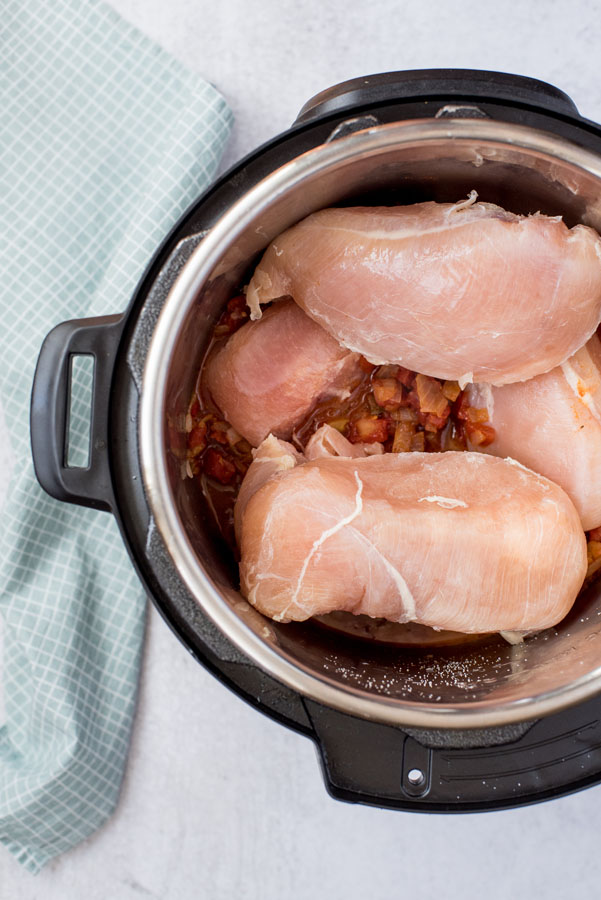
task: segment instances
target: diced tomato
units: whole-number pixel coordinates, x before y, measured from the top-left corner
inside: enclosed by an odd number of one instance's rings
[[[387,419],[370,416],[364,416],[351,423],[349,437],[350,443],[366,443],[385,442],[389,436],[389,423]]]
[[[201,409],[199,400],[197,396],[195,396],[191,404],[189,412],[193,419],[198,417]]]
[[[396,376],[399,381],[407,387],[413,386],[415,375],[413,371],[409,370],[404,367],[399,365],[398,367],[398,371]]]
[[[236,468],[234,464],[228,460],[216,450],[210,448],[207,452],[204,458],[204,470],[206,474],[216,479],[223,484],[230,484],[236,473]]]
[[[377,367],[371,363],[366,359],[362,355],[359,360],[359,366],[365,373],[369,374]]]
[[[227,308],[228,313],[233,314],[237,312],[244,312],[248,315],[248,308],[246,304],[246,298],[244,294],[240,294],[232,298],[228,301]]]
[[[233,298],[228,302],[227,309],[230,321],[238,326],[247,319],[249,318],[250,311],[246,303],[246,299],[244,295],[240,295]]]
[[[601,526],[591,530],[588,534],[589,541],[601,541]]]
[[[188,437],[188,448],[191,456],[196,456],[206,448],[207,442],[207,427],[205,422],[203,420],[193,428]]]
[[[215,421],[211,423],[210,434],[211,439],[221,444],[229,444],[227,432],[230,427],[227,422],[219,421]]]
[[[228,301],[227,307],[225,311],[222,315],[215,329],[215,337],[221,337],[234,333],[243,324],[249,319],[249,310],[246,304],[246,299],[244,295],[238,295]]]
[[[467,421],[469,405],[466,394],[462,391],[455,402],[454,407],[454,414],[456,418],[462,421]]]
[[[447,407],[445,414],[439,416],[432,413],[428,413],[426,414],[420,413],[420,423],[421,421],[421,417],[424,416],[424,420],[422,423],[427,431],[432,432],[437,432],[444,428],[448,420],[450,412],[450,407]]]
[[[410,407],[415,410],[419,412],[420,408],[419,398],[415,390],[410,390],[405,399],[405,403]]]

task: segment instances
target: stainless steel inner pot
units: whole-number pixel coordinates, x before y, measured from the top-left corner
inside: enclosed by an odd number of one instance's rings
[[[513,647],[496,635],[453,647],[408,649],[334,633],[313,622],[280,625],[260,615],[238,594],[236,564],[217,531],[214,518],[196,482],[183,476],[177,447],[185,439],[182,426],[199,367],[220,309],[251,269],[264,247],[282,231],[318,208],[347,203],[410,203],[422,200],[457,201],[475,188],[481,200],[497,203],[515,212],[563,215],[569,226],[581,221],[601,230],[601,158],[550,133],[487,119],[441,119],[405,121],[356,131],[312,149],[272,172],[228,209],[196,248],[171,290],[154,331],[145,369],[140,411],[140,444],[144,481],[152,513],[172,560],[193,596],[218,627],[256,664],[287,686],[326,705],[354,715],[396,725],[430,728],[482,728],[538,718],[590,697],[601,689],[601,593],[594,585],[584,590],[567,618],[558,626]]]

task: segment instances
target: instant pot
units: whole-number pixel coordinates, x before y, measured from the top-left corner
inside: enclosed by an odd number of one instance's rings
[[[601,229],[601,127],[582,118],[567,95],[537,80],[498,73],[461,70],[424,70],[376,75],[339,84],[306,102],[293,126],[237,164],[192,205],[157,251],[124,314],[61,323],[48,335],[41,350],[32,393],[31,434],[35,470],[42,486],[55,498],[112,512],[147,593],[186,648],[221,681],[261,711],[316,741],[328,790],[336,798],[408,810],[461,812],[517,806],[583,788],[601,781],[601,588],[592,583],[582,591],[570,615],[558,626],[513,646],[491,635],[456,644],[400,646],[376,630],[337,630],[317,622],[279,624],[261,616],[239,595],[237,565],[197,481],[185,474],[186,414],[204,351],[226,301],[237,292],[266,246],[279,233],[316,209],[333,205],[456,201],[476,189],[480,198],[522,214],[541,212]],[[80,354],[94,357],[89,464],[84,468],[67,466],[67,440],[72,360]]]

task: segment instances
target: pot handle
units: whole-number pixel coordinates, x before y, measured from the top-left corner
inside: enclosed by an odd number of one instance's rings
[[[515,806],[536,802],[601,782],[601,703],[596,697],[538,720],[482,729],[425,731],[420,729],[400,728],[353,717],[305,698],[304,703],[315,733],[327,789],[335,798],[393,808],[429,812],[466,812]]]
[[[302,108],[294,124],[304,124],[318,118],[352,108],[412,99],[430,101],[456,99],[463,101],[493,101],[497,100],[531,105],[549,112],[578,117],[578,110],[569,96],[557,88],[542,81],[528,77],[498,72],[463,69],[425,69],[384,73],[349,80],[336,85],[314,96]],[[437,110],[436,103],[433,103],[432,116]]]
[[[304,703],[314,730],[326,788],[333,797],[350,802],[358,802],[403,809],[411,809],[428,804],[432,783],[432,751],[401,730],[390,726],[355,718],[305,698]]]
[[[46,337],[40,351],[33,382],[30,412],[30,427],[33,462],[38,481],[47,493],[59,500],[108,511],[114,508],[108,452],[108,414],[114,361],[124,323],[123,315],[108,316],[67,321],[56,326]],[[89,456],[86,466],[68,465],[69,418],[71,406],[71,378],[73,359],[79,356],[91,357],[94,363],[90,408]]]

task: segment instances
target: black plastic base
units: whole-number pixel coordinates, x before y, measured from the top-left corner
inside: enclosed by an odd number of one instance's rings
[[[530,804],[577,791],[601,781],[601,699],[596,699],[534,723],[519,740],[500,746],[454,749],[428,746],[392,727],[360,721],[309,701],[305,704],[318,737],[326,785],[332,796],[342,800],[411,811],[452,813],[487,811]]]

